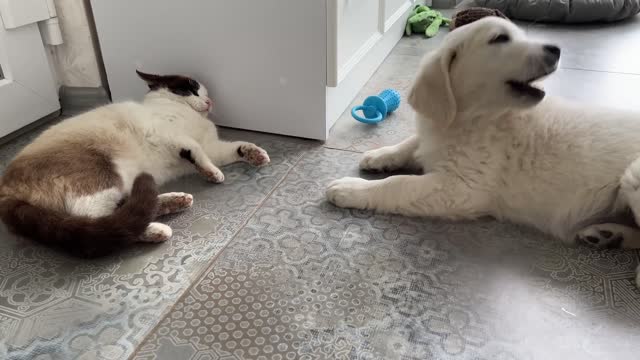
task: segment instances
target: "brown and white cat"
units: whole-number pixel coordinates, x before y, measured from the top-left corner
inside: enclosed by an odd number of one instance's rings
[[[168,193],[158,195],[157,186],[182,175],[198,172],[211,182],[220,183],[225,177],[218,167],[242,160],[259,167],[270,161],[266,152],[255,144],[244,142],[227,142],[219,140],[215,125],[206,117],[213,104],[205,87],[191,78],[176,75],[162,76],[137,72],[150,88],[142,103],[126,102],[104,106],[61,122],[47,130],[22,150],[8,166],[0,182],[0,216],[10,231],[21,236],[60,247],[78,256],[93,257],[108,254],[131,242],[160,242],[168,240],[173,233],[169,226],[153,221],[158,216],[187,209],[192,206],[193,196],[183,193]]]

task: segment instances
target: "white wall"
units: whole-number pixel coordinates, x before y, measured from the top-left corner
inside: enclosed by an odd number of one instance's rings
[[[54,74],[59,86],[78,87],[100,87],[105,85],[100,56],[95,35],[92,17],[88,0],[54,0],[60,23],[64,42],[62,45],[48,47],[49,58]]]

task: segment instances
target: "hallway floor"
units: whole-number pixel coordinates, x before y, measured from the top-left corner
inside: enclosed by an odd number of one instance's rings
[[[633,281],[639,258],[637,251],[597,251],[582,247],[569,248],[531,229],[489,220],[462,223],[376,214],[371,212],[339,209],[325,202],[324,191],[329,181],[344,176],[373,176],[357,172],[361,152],[400,141],[413,132],[412,110],[404,102],[399,110],[377,127],[358,123],[346,112],[334,127],[327,143],[221,128],[223,138],[250,140],[270,152],[272,165],[258,169],[240,163],[224,168],[225,184],[211,185],[195,175],[167,185],[166,190],[193,193],[195,202],[192,210],[163,220],[175,229],[172,241],[156,246],[141,246],[124,251],[118,256],[86,262],[10,237],[0,226],[0,358],[13,360],[122,359],[194,360],[217,359],[484,359],[488,360],[571,359],[637,359],[640,352],[640,293]],[[640,46],[640,16],[632,21],[605,26],[573,26],[523,25],[531,35],[556,41],[563,49],[561,69],[547,81],[547,93],[586,103],[640,110]],[[443,32],[431,41],[419,36],[403,39],[353,102],[392,86],[405,97],[422,55],[443,39]],[[0,170],[38,131],[33,131],[0,147]]]

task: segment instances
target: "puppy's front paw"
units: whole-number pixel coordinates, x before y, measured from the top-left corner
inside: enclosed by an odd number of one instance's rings
[[[398,153],[386,147],[376,149],[365,152],[360,162],[359,166],[361,170],[376,172],[388,172],[397,170],[402,167],[401,159],[399,157]]]
[[[239,147],[237,151],[239,156],[245,161],[255,166],[263,166],[269,163],[270,159],[266,151],[259,147],[254,144],[244,144]]]
[[[347,177],[333,181],[330,183],[326,191],[327,200],[339,207],[346,208],[366,209],[368,204],[368,185],[369,181],[360,178]]]
[[[624,241],[624,234],[619,231],[616,231],[619,226],[615,225],[611,226],[607,224],[598,224],[596,225],[592,225],[578,232],[576,236],[576,242],[592,247],[601,249],[606,248],[620,248]]]

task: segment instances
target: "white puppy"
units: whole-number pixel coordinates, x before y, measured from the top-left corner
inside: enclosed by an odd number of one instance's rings
[[[401,143],[366,152],[360,164],[361,170],[388,171],[406,168],[423,168],[426,175],[392,176],[382,180],[369,181],[358,178],[343,178],[330,183],[327,192],[327,199],[338,206],[415,216],[428,216],[455,219],[471,219],[486,215],[534,226],[570,243],[578,242],[597,247],[640,248],[640,179],[640,114],[573,105],[545,97],[545,92],[530,84],[555,71],[561,53],[557,46],[529,41],[523,31],[510,22],[497,18],[486,18],[453,31],[439,48],[426,56],[407,100],[417,113],[417,133]],[[578,92],[581,85],[575,84]]]

